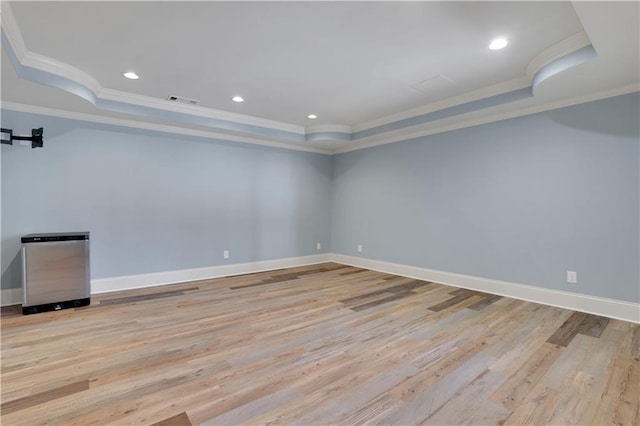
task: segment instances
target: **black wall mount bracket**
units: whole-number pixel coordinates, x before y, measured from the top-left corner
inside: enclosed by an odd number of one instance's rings
[[[0,133],[2,133],[0,141],[3,144],[13,145],[13,141],[17,140],[22,141],[31,141],[31,148],[39,148],[43,147],[43,127],[36,129],[32,129],[32,136],[21,136],[13,135],[13,130],[9,129],[1,128]]]

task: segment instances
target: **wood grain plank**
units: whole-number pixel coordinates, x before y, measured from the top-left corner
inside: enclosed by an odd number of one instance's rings
[[[453,423],[484,424],[500,423],[523,424],[638,424],[640,325],[468,290],[337,264],[327,263],[166,286],[96,295],[91,308],[22,316],[19,310],[7,310],[0,323],[2,355],[1,423],[31,426],[36,418],[39,423],[97,425],[176,423],[318,424]],[[551,336],[566,347],[548,343]]]
[[[502,296],[492,295],[487,295],[481,300],[469,306],[468,305],[468,309],[479,311],[499,300],[502,299]]]
[[[472,419],[488,404],[487,398],[504,382],[506,378],[503,374],[490,370],[486,370],[466,386],[462,387],[455,395],[421,424],[430,425],[459,424],[471,424]],[[510,412],[507,410],[502,410],[501,417],[505,420]]]
[[[126,297],[107,299],[100,300],[99,305],[110,305],[128,303],[132,303],[151,300],[161,298],[179,296],[183,296],[185,293],[185,291],[194,291],[198,290],[197,286],[183,290],[171,291],[158,292],[141,295],[130,296]]]
[[[428,309],[437,312],[444,310],[465,301],[477,294],[467,291],[456,296],[445,301],[432,306],[429,306]]]
[[[549,343],[565,347],[568,346],[573,339],[579,332],[586,320],[588,322],[589,314],[578,312],[576,312],[546,341]]]
[[[564,347],[553,345],[545,342],[541,347],[532,354],[530,358],[501,385],[489,399],[497,403],[510,410],[514,410],[524,402],[526,397],[532,390],[564,351]]]
[[[580,325],[578,328],[578,333],[593,337],[599,338],[607,326],[609,322],[609,318],[604,317],[595,315],[589,315]]]
[[[157,422],[151,426],[193,426],[188,416],[185,412],[181,413],[176,415]]]
[[[349,308],[357,312],[359,312],[374,307],[404,298],[413,294],[414,293],[408,292],[403,293],[398,293],[379,299],[361,305],[357,305]]]
[[[42,404],[49,401],[84,391],[89,389],[89,380],[85,380],[87,379],[76,382],[60,387],[45,391],[32,395],[2,403],[0,407],[0,411],[4,417],[4,415]]]

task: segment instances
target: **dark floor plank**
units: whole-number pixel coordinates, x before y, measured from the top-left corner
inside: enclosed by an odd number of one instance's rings
[[[583,322],[578,329],[578,333],[593,337],[599,338],[609,322],[609,319],[601,316],[593,315],[589,315]]]
[[[182,413],[160,421],[153,424],[152,426],[193,426],[188,416],[184,411]]]
[[[364,310],[386,303],[400,299],[411,295],[415,295],[415,293],[408,292],[404,293],[397,293],[385,298],[379,299],[365,304],[352,307],[350,309],[357,312]]]
[[[357,269],[359,270],[343,272],[339,273],[339,275],[344,276],[352,275],[361,273],[366,272],[370,272],[369,270],[363,269]]]
[[[417,280],[413,280],[406,283],[401,284],[390,287],[386,290],[393,292],[401,292],[411,291],[421,287],[433,286],[434,283],[427,281]]]
[[[337,265],[335,266],[327,266],[319,268],[316,268],[304,271],[294,272],[276,275],[263,279],[261,282],[244,285],[228,287],[232,290],[255,287],[258,286],[278,283],[282,283],[298,279],[308,275],[324,273],[346,268],[350,266],[342,265]]]
[[[132,296],[110,299],[104,299],[100,301],[99,305],[110,305],[127,303],[131,303],[161,298],[171,297],[176,296],[180,296],[184,295],[186,291],[192,291],[199,290],[198,286],[181,290],[169,291],[153,293],[141,295]]]
[[[228,287],[232,290],[244,289],[253,287],[285,282],[294,280],[299,278],[298,275],[288,274],[277,277],[279,278],[271,278],[255,283],[243,285]]]
[[[489,294],[463,288],[460,288],[447,293],[454,296],[471,296],[475,295],[484,296],[488,296]]]
[[[397,294],[400,293],[406,293],[417,288],[429,285],[436,285],[430,282],[417,280],[410,280],[410,281],[400,284],[394,286],[388,287],[383,288],[360,295],[340,300],[339,302],[347,305],[351,305],[356,304],[361,301],[379,295],[387,293]]]
[[[488,295],[481,300],[467,307],[474,310],[479,311],[499,300],[502,299],[502,296],[494,295]]]
[[[341,300],[339,302],[349,306],[356,305],[364,300],[370,299],[370,298],[384,294],[388,294],[389,295],[394,294],[385,289],[382,289],[356,296]]]
[[[555,331],[553,335],[548,338],[546,342],[560,346],[567,347],[569,344],[578,333],[582,325],[588,318],[589,314],[579,312],[575,312]]]
[[[4,415],[38,405],[50,401],[80,392],[84,391],[89,389],[89,380],[87,379],[73,383],[29,396],[6,402],[0,406],[0,411],[4,417]]]
[[[428,309],[437,312],[441,311],[462,302],[475,295],[476,294],[461,294],[438,304],[428,307]]]

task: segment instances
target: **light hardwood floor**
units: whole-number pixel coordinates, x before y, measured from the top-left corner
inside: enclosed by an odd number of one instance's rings
[[[6,308],[2,316],[1,416],[2,425],[69,424],[156,424],[171,425],[194,424],[226,425],[245,424],[436,424],[514,424],[639,425],[640,325],[336,264],[324,264],[255,274],[94,296],[89,307],[25,316]]]

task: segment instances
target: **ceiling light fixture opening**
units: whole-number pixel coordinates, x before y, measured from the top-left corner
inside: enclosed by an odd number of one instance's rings
[[[508,41],[504,38],[496,38],[490,43],[489,48],[491,50],[498,50],[502,49],[508,45]]]
[[[318,117],[317,115],[313,114],[309,114],[307,117],[310,119],[317,119]]]
[[[130,71],[126,72],[123,72],[122,74],[125,78],[133,80],[136,80],[140,78],[140,76],[134,72]]]
[[[240,96],[234,96],[232,99],[233,102],[240,103],[244,101],[244,100],[245,99]]]

